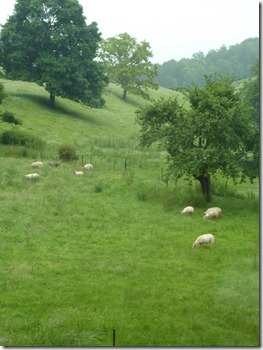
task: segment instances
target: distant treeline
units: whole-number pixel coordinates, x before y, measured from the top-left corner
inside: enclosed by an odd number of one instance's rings
[[[178,61],[172,59],[158,66],[158,74],[156,78],[157,82],[162,86],[168,88],[174,88],[174,89],[187,87],[194,83],[201,87],[205,86],[204,75],[215,75],[213,74],[228,75],[233,77],[237,80],[247,78],[251,76],[250,68],[259,58],[259,38],[249,38],[239,44],[233,45],[228,48],[223,45],[219,50],[210,50],[206,56],[203,52],[194,53],[191,59],[185,58]]]

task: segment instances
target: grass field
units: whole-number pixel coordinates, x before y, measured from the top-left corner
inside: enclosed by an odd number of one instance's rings
[[[121,90],[111,84],[105,93],[106,105],[102,110],[86,108],[73,102],[57,98],[57,108],[53,111],[47,106],[48,94],[35,84],[3,80],[8,95],[0,108],[12,112],[24,122],[20,127],[0,123],[1,130],[16,128],[27,131],[45,140],[47,146],[41,151],[27,149],[24,157],[19,157],[19,147],[1,146],[0,187],[1,212],[0,217],[1,250],[0,285],[1,295],[0,344],[6,346],[112,346],[112,329],[116,329],[116,346],[259,346],[259,226],[258,181],[235,186],[223,179],[216,184],[228,190],[220,195],[214,195],[211,205],[223,207],[223,217],[216,221],[204,221],[202,215],[207,206],[201,195],[199,187],[186,185],[183,180],[167,185],[160,179],[166,165],[164,153],[154,149],[142,151],[138,149],[138,126],[134,124],[134,111],[146,102],[132,95],[126,103],[121,100]],[[58,146],[63,143],[72,144],[81,158],[73,162],[63,163],[56,169],[48,164],[58,160]],[[192,245],[198,234],[212,232],[215,237],[215,246],[192,249]],[[39,181],[27,182],[23,175],[32,171],[30,165],[33,160],[43,160]],[[73,171],[83,169],[83,163],[92,161],[95,170],[77,178]],[[189,217],[181,215],[181,209],[187,205],[195,205],[195,214]],[[156,97],[177,93],[162,89],[154,93]]]

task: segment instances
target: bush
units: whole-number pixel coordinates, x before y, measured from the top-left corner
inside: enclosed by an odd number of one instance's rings
[[[4,91],[4,86],[1,82],[0,85],[0,102],[1,104],[3,100],[6,96],[5,92]]]
[[[0,136],[0,143],[6,145],[12,145],[25,146],[23,147],[34,149],[41,150],[45,147],[45,142],[39,138],[28,133],[18,130],[14,129],[12,130],[8,130],[3,132]]]
[[[64,161],[68,161],[77,160],[78,158],[77,154],[76,153],[76,149],[75,151],[74,147],[67,145],[61,145],[59,148],[59,159],[63,160]]]
[[[22,121],[14,116],[13,113],[7,112],[4,112],[1,116],[1,120],[2,118],[3,122],[11,123],[9,124],[21,125],[22,123]]]
[[[103,191],[103,187],[101,183],[97,184],[96,184],[94,189],[95,193],[99,193]]]

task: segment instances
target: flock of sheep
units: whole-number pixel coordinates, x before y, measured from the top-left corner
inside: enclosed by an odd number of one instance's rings
[[[210,233],[206,233],[208,234],[205,234],[198,236],[193,244],[193,248],[203,245],[209,244],[213,244],[215,240],[214,235]],[[218,219],[222,214],[222,209],[218,207],[214,207],[207,209],[204,213],[203,219]],[[181,213],[184,214],[192,215],[194,213],[194,209],[192,206],[188,206],[184,208]]]
[[[91,164],[85,164],[84,167],[85,170],[89,171],[93,170],[93,165]],[[83,176],[84,174],[84,172],[82,171],[75,171],[75,175],[78,176]]]
[[[33,180],[39,178],[39,174],[37,173],[29,173],[31,174],[26,174],[25,177],[26,179],[30,179]],[[43,163],[39,161],[38,161],[31,163],[31,167],[37,169],[37,168],[41,168],[43,167]],[[89,171],[93,170],[93,165],[91,164],[85,164],[84,167],[85,170]],[[84,172],[82,171],[75,171],[75,175],[78,176],[83,176],[84,174]],[[58,166],[58,164],[56,163],[54,164],[51,165],[53,166]]]
[[[193,244],[193,248],[196,247],[203,245],[209,244],[213,244],[215,240],[214,235],[210,233],[209,233],[198,236]],[[207,209],[204,213],[204,219],[218,219],[222,214],[222,209],[218,207],[214,207]],[[184,214],[191,215],[194,213],[194,209],[192,206],[188,206],[183,209],[181,213]],[[39,178],[39,174],[37,173],[30,173],[25,175],[26,180],[27,179],[31,179],[31,180]],[[38,161],[31,163],[31,167],[37,169],[37,168],[41,168],[43,167],[43,163],[39,161]],[[93,170],[93,165],[91,164],[85,164],[84,167],[85,170],[89,171]],[[84,176],[84,172],[79,170],[74,172],[76,176]]]

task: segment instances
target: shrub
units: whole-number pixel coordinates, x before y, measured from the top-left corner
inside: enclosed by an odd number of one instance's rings
[[[97,184],[96,184],[94,188],[95,193],[99,193],[103,191],[103,187],[101,183]]]
[[[77,160],[78,158],[75,148],[71,146],[67,145],[61,145],[59,148],[59,159],[63,160],[64,161],[68,161]]]
[[[5,92],[4,91],[4,86],[1,82],[0,85],[0,102],[1,104],[3,100],[6,96]]]
[[[20,130],[12,129],[13,130],[8,130],[3,132],[0,136],[0,143],[6,145],[14,145],[23,146],[27,148],[38,149],[36,150],[41,150],[45,147],[45,142],[39,138],[35,136]]]
[[[1,116],[1,120],[2,118],[3,122],[6,122],[11,124],[20,125],[22,124],[22,121],[14,116],[14,114],[7,111],[8,112],[4,112]]]

